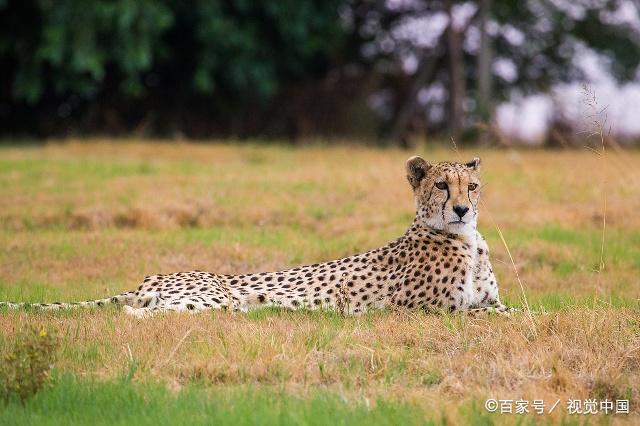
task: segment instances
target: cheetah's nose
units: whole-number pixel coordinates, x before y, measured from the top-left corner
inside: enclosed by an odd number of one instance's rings
[[[453,207],[454,212],[458,215],[460,219],[469,211],[469,208],[465,206],[457,205]]]

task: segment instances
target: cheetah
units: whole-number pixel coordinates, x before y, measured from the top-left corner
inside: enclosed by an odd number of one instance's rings
[[[141,317],[164,311],[198,311],[217,309],[245,312],[256,307],[275,306],[293,309],[332,309],[347,314],[359,314],[371,309],[392,308],[421,309],[432,311],[498,312],[508,314],[511,310],[500,302],[497,282],[490,263],[487,242],[477,230],[478,208],[481,186],[479,172],[481,159],[475,158],[468,163],[450,162],[430,163],[415,155],[406,161],[406,174],[414,196],[416,212],[414,221],[402,236],[382,247],[340,259],[280,271],[227,275],[199,271],[147,276],[137,289],[104,299],[72,303],[52,303],[31,305],[45,309],[56,309],[80,306],[101,306],[112,303],[122,305],[127,313]],[[12,309],[27,304],[3,302]]]

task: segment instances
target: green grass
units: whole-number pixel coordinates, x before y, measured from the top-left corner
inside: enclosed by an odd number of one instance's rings
[[[117,380],[97,381],[75,378],[69,375],[56,376],[53,385],[42,391],[24,405],[14,401],[0,407],[0,423],[14,426],[38,424],[43,425],[212,425],[350,425],[452,425],[452,416],[471,426],[487,426],[504,423],[506,419],[497,414],[486,413],[483,399],[461,400],[454,414],[441,407],[426,411],[422,406],[387,398],[372,399],[365,396],[347,398],[319,389],[309,394],[301,395],[281,387],[248,387],[244,386],[205,388],[197,386],[186,386],[179,390],[169,390],[167,385],[160,382],[132,382],[127,374]],[[549,422],[543,418],[511,414],[508,418],[515,424],[531,425]],[[561,425],[588,424],[579,418],[563,415]],[[425,385],[436,385],[440,379],[436,372],[425,375]],[[596,424],[609,424],[606,418],[593,418]]]
[[[333,393],[319,390],[303,397],[278,387],[225,387],[206,389],[190,385],[177,392],[171,392],[163,383],[132,383],[125,377],[119,380],[103,381],[79,380],[65,374],[55,380],[54,386],[39,393],[24,406],[16,402],[0,407],[0,424],[23,425],[41,424],[46,425],[98,425],[102,424],[171,425],[187,424],[192,425],[279,425],[284,424],[307,425],[394,425],[398,424],[409,425],[441,424],[442,420],[437,413],[427,413],[421,407],[397,401],[381,399],[371,400],[363,397],[352,400],[345,400]]]
[[[126,256],[126,251],[138,246],[149,245],[153,251],[161,247],[164,252],[180,252],[190,250],[194,247],[215,251],[235,245],[261,252],[264,259],[278,259],[288,265],[317,262],[347,255],[372,246],[364,241],[371,237],[340,235],[328,239],[313,226],[280,225],[254,226],[220,226],[201,228],[186,228],[154,231],[136,230],[104,230],[100,239],[85,238],[85,232],[62,229],[39,230],[30,237],[37,245],[26,243],[0,254],[0,263],[15,265],[22,273],[14,280],[0,277],[0,299],[37,301],[67,298],[96,298],[103,295],[92,290],[97,285],[124,290],[131,286],[130,270],[138,270],[136,281],[154,269],[158,272],[172,272],[156,260],[149,266],[149,260],[134,257],[114,264],[94,278],[78,276],[65,280],[64,287],[72,290],[68,293],[58,286],[52,286],[46,270],[30,267],[46,257],[48,263],[64,265],[92,262],[109,264],[115,258]],[[579,294],[586,275],[594,275],[599,259],[600,231],[544,227],[509,230],[507,236],[511,249],[528,262],[523,270],[525,283],[538,284],[526,276],[527,270],[548,270],[547,284],[557,282],[558,289],[541,296],[557,296],[568,287],[578,292],[578,296],[588,300],[591,295]],[[640,273],[640,235],[637,231],[625,232],[613,229],[608,234],[605,256],[607,268],[620,274],[620,278],[610,277],[606,282],[611,294],[597,294],[598,298],[636,299],[637,293],[628,294],[634,283],[622,275],[625,271],[629,277]],[[493,251],[500,250],[501,243],[495,231],[488,230],[485,234]],[[494,264],[500,282],[511,272],[507,257],[504,264]],[[7,232],[0,236],[0,244],[7,245],[24,233]],[[517,301],[520,296],[518,287],[505,295],[508,300]],[[563,304],[552,304],[545,307],[554,311]],[[113,253],[114,244],[119,246],[123,253]],[[237,267],[222,272],[241,272]],[[529,296],[535,299],[538,292],[530,292]],[[533,244],[541,248],[534,250],[528,248]],[[206,265],[193,265],[206,270]]]
[[[529,303],[531,310],[549,312],[554,312],[577,307],[590,309],[606,307],[636,309],[640,309],[640,300],[629,296],[612,294],[603,298],[601,297],[575,296],[560,292],[557,293],[547,294],[530,298]],[[518,303],[512,303],[512,305],[521,305]]]

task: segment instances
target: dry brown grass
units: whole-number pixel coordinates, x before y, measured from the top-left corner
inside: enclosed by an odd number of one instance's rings
[[[64,337],[58,369],[80,375],[103,378],[119,376],[133,360],[140,365],[136,378],[162,379],[176,389],[190,382],[213,386],[235,384],[279,384],[301,393],[324,387],[346,395],[388,395],[437,409],[487,397],[562,400],[569,398],[630,398],[634,421],[639,421],[640,391],[640,231],[640,192],[639,153],[609,153],[607,233],[604,252],[605,268],[598,278],[602,218],[601,158],[587,151],[501,151],[461,152],[462,157],[482,156],[484,183],[480,229],[487,235],[504,296],[513,303],[519,303],[521,291],[505,248],[487,216],[488,211],[501,227],[533,309],[550,313],[528,317],[472,319],[404,312],[343,319],[330,314],[286,313],[170,315],[139,322],[113,310],[47,314],[27,312],[0,312],[0,342],[7,344],[20,327],[42,323]],[[395,150],[314,147],[296,150],[284,147],[269,147],[163,143],[159,145],[96,140],[89,143],[73,141],[32,148],[3,148],[0,163],[0,230],[0,296],[23,300],[92,298],[132,288],[146,274],[199,268],[223,273],[274,269],[338,257],[380,245],[400,234],[412,219],[411,195],[403,173],[403,163],[412,153]],[[419,152],[432,162],[458,156],[445,149]],[[560,412],[549,420],[560,420]]]
[[[631,398],[631,407],[637,407],[640,402],[640,317],[637,311],[603,308],[594,310],[573,308],[544,316],[536,316],[534,334],[524,317],[491,319],[471,319],[456,317],[440,317],[408,312],[379,314],[355,319],[303,313],[278,313],[259,318],[221,313],[210,315],[159,316],[152,321],[140,321],[115,313],[82,312],[76,315],[37,315],[26,313],[0,316],[0,326],[10,334],[20,327],[45,323],[63,336],[64,351],[58,368],[79,374],[105,378],[118,377],[133,362],[140,366],[136,377],[161,379],[176,389],[186,384],[223,385],[247,384],[282,385],[299,395],[323,387],[347,395],[372,398],[378,397],[397,398],[435,409],[450,407],[450,414],[458,404],[487,397],[553,401],[581,398],[616,399]],[[549,420],[561,418],[564,410],[560,410]]]
[[[389,212],[411,214],[410,191],[404,177],[403,164],[410,152],[396,150],[374,150],[359,148],[308,148],[301,150],[271,147],[183,144],[97,143],[70,142],[62,144],[53,143],[34,149],[3,149],[4,161],[43,161],[47,163],[38,170],[8,170],[3,177],[4,184],[30,183],[28,193],[6,190],[2,219],[5,226],[21,228],[26,210],[31,214],[34,227],[61,225],[71,228],[100,228],[109,226],[153,229],[218,224],[294,224],[343,228],[345,215],[370,224],[389,222]],[[483,201],[506,229],[554,222],[577,228],[601,224],[602,215],[600,177],[603,161],[591,151],[471,151],[458,153],[441,149],[422,154],[431,161],[481,155],[484,176]],[[609,153],[608,160],[611,169],[608,187],[610,226],[637,229],[640,219],[636,213],[640,175],[635,164],[640,156],[637,152]],[[306,215],[308,205],[326,207],[329,213],[319,218]],[[67,178],[80,178],[86,173],[87,181],[71,181]],[[490,223],[484,216],[481,226]],[[73,169],[60,172],[68,164]],[[98,169],[98,177],[89,175]]]

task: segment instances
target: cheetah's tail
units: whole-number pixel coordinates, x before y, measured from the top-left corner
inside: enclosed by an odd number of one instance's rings
[[[102,299],[77,302],[64,302],[42,303],[16,302],[0,301],[0,308],[6,307],[10,309],[32,308],[48,310],[69,309],[74,308],[95,307],[99,307],[110,304],[114,304],[127,305],[131,304],[134,296],[134,292],[126,292],[118,295]]]

